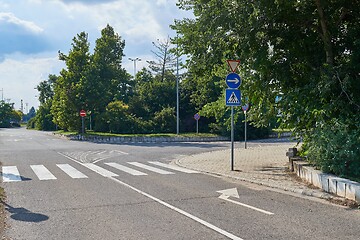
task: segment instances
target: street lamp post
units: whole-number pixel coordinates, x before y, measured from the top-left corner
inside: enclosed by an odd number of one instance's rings
[[[135,58],[129,58],[129,60],[134,62],[134,78],[136,74],[136,61],[141,61],[141,59],[137,57]]]
[[[177,65],[176,69],[177,67],[176,74],[176,97],[177,101],[176,106],[176,110],[177,126],[177,135],[179,135],[179,62],[178,49],[177,50],[177,60],[176,67]],[[178,48],[178,44],[177,47]]]

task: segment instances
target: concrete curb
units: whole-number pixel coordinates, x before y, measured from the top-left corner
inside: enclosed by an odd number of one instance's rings
[[[185,158],[179,158],[181,159],[176,159],[174,163],[179,166],[193,170],[194,170],[207,174],[214,176],[219,176],[237,180],[251,183],[275,189],[284,190],[282,191],[290,192],[306,196],[315,197],[317,198],[329,200],[334,198],[334,196],[328,193],[317,190],[300,189],[298,188],[285,187],[278,184],[274,184],[266,182],[253,179],[239,177],[226,174],[222,174],[205,171],[201,171],[203,170],[189,168],[188,166],[184,165],[180,162],[180,161]]]
[[[324,173],[311,167],[307,162],[301,161],[293,161],[293,167],[294,171],[299,177],[303,179],[307,182],[329,193],[335,194],[338,196],[355,201],[360,203],[360,183],[356,182],[343,178],[338,177],[334,175]]]

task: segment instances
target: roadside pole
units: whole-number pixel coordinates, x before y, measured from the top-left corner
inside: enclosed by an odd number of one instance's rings
[[[249,106],[251,105],[247,104],[243,106],[242,107],[243,112],[244,110],[245,120],[245,124],[244,129],[245,129],[244,133],[245,131],[244,135],[246,136],[244,136],[245,144],[245,149],[247,149],[247,111],[249,110]]]
[[[247,149],[247,113],[248,112],[244,111],[245,117],[245,149]]]
[[[85,121],[84,123],[85,119],[84,119],[86,116],[86,111],[85,110],[81,110],[79,114],[82,120],[82,134],[86,133],[85,132]]]
[[[200,114],[198,113],[197,112],[194,116],[194,118],[196,121],[196,133],[198,134],[199,133],[198,128],[198,123],[200,118]]]
[[[82,118],[82,133],[83,135],[85,131],[84,122],[84,117],[80,117]]]
[[[234,171],[234,108],[235,107],[231,106],[231,171]]]
[[[227,75],[225,81],[228,87],[225,91],[225,105],[227,106],[231,106],[231,155],[230,159],[231,171],[234,171],[234,106],[240,106],[241,104],[241,93],[239,89],[238,89],[241,84],[241,80],[240,76],[236,73],[235,72],[241,61],[237,60],[227,60],[227,62],[232,72]]]

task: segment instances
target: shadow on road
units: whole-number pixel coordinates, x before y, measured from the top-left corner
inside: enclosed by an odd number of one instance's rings
[[[18,221],[29,222],[40,222],[48,220],[49,218],[48,216],[38,213],[36,213],[32,212],[25,208],[17,208],[13,207],[6,203],[2,201],[0,202],[5,205],[5,210],[11,213],[11,218]]]

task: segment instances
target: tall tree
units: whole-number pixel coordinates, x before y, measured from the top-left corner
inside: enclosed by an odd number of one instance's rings
[[[122,66],[123,51],[125,46],[125,42],[114,30],[109,24],[101,31],[101,37],[97,39],[95,49],[91,59],[92,59],[91,67],[89,76],[85,85],[85,91],[89,93],[90,98],[88,98],[88,108],[96,114],[104,113],[108,104],[113,101],[122,101],[127,104],[132,93],[132,88],[133,82],[130,81],[131,77]]]
[[[152,49],[152,53],[155,55],[156,61],[152,60],[153,61],[146,61],[149,63],[149,67],[155,74],[156,75],[160,75],[161,82],[162,81],[164,81],[166,71],[174,72],[174,68],[176,65],[176,57],[172,51],[172,44],[170,39],[169,37],[165,40],[161,40],[157,39],[157,42],[152,42],[152,43],[155,48],[154,52]]]
[[[293,128],[297,134],[304,136],[306,148],[309,158],[318,163],[321,168],[341,175],[352,172],[354,177],[360,177],[359,148],[354,147],[360,145],[359,119],[360,107],[360,46],[358,37],[360,33],[360,5],[358,0],[316,0],[308,1],[286,0],[260,0],[256,1],[238,0],[180,0],[179,4],[181,8],[194,11],[195,19],[178,20],[173,27],[181,36],[178,42],[183,52],[189,55],[188,67],[194,81],[206,83],[206,76],[218,76],[220,81],[213,83],[224,87],[226,59],[241,59],[240,74],[243,80],[241,87],[243,97],[247,96],[252,104],[252,109],[248,115],[253,124],[264,125],[269,124],[269,118],[281,113],[281,120],[285,126]],[[207,113],[218,114],[218,111],[213,111],[219,104],[206,103],[207,99],[203,92],[208,92],[207,84],[198,84],[198,96],[193,95],[193,100],[199,107],[204,106]],[[218,93],[221,102],[222,94]]]
[[[227,71],[226,59],[241,59],[240,74],[244,80],[241,87],[243,95],[248,97],[253,104],[250,118],[260,125],[268,123],[268,117],[276,115],[275,106],[282,111],[284,122],[300,131],[315,128],[316,124],[340,115],[347,116],[353,115],[359,112],[360,89],[359,80],[359,45],[356,37],[360,30],[359,25],[359,15],[360,5],[358,0],[270,1],[266,0],[252,1],[240,0],[236,1],[228,0],[180,0],[179,5],[182,9],[194,10],[195,19],[188,19],[178,20],[173,27],[181,36],[178,42],[183,52],[189,55],[188,64],[189,71],[197,87],[197,94],[192,97],[199,107],[214,99],[206,96],[211,91],[207,84],[207,79],[211,79],[211,84],[225,88],[223,81]],[[277,105],[275,102],[275,97],[281,95],[282,99]],[[213,92],[222,99],[222,92]]]
[[[51,74],[48,76],[48,80],[43,80],[45,81],[40,82],[37,88],[39,95],[38,100],[39,98],[40,105],[34,120],[35,122],[35,128],[47,131],[56,129],[56,126],[53,121],[53,115],[50,113],[54,95],[54,85],[57,81],[58,77],[55,75]]]
[[[73,39],[72,48],[67,55],[59,52],[59,59],[65,62],[67,69],[63,69],[60,73],[60,75],[55,84],[54,93],[55,91],[51,112],[54,117],[54,122],[63,129],[68,130],[81,130],[81,121],[79,115],[79,111],[86,108],[87,98],[87,93],[83,90],[84,86],[84,82],[87,82],[90,64],[90,58],[88,36],[84,31],[76,35]]]
[[[51,74],[48,76],[48,80],[45,80],[39,83],[39,85],[35,88],[38,90],[39,94],[38,98],[41,105],[52,99],[54,95],[54,85],[56,82],[58,77],[55,75]]]

